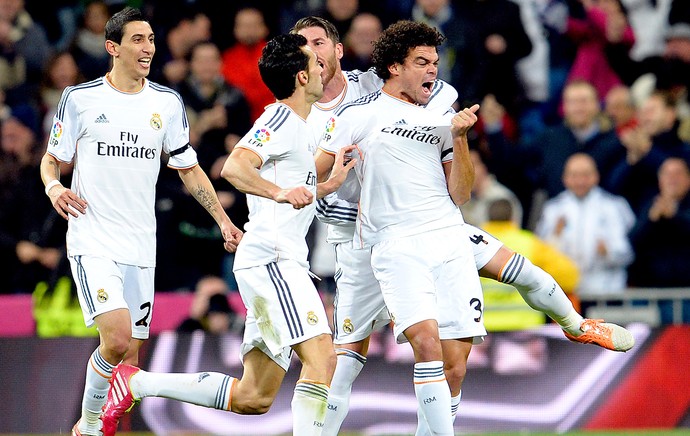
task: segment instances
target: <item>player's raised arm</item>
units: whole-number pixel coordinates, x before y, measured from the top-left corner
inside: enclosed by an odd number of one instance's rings
[[[451,120],[451,132],[453,139],[453,162],[444,166],[449,193],[454,203],[458,205],[463,204],[469,200],[471,196],[471,191],[474,181],[474,169],[470,158],[467,134],[468,130],[477,122],[477,117],[476,113],[480,106],[476,104],[469,108],[466,108],[458,112]]]

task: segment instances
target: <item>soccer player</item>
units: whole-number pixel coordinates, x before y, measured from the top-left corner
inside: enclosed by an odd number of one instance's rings
[[[317,208],[317,217],[328,224],[328,239],[335,247],[337,264],[336,269],[339,273],[334,325],[335,329],[334,341],[338,360],[329,396],[329,407],[324,434],[336,435],[348,411],[351,386],[365,364],[370,334],[377,326],[387,324],[389,319],[378,284],[371,269],[369,252],[365,250],[353,250],[352,243],[358,206],[338,198],[350,196],[357,188],[348,187],[349,180],[339,191],[319,201]],[[576,311],[560,287],[551,276],[482,230],[466,224],[465,228],[472,243],[476,266],[482,276],[510,283],[517,288],[530,306],[547,314],[561,326],[571,340],[598,345],[619,351],[629,349],[634,342],[630,334],[619,326],[584,319]],[[323,66],[324,96],[315,104],[308,120],[314,126],[317,135],[323,135],[324,127],[331,128],[328,121],[333,112],[348,102],[381,88],[383,82],[373,70],[342,72],[339,61],[342,50],[337,31],[331,23],[319,17],[305,17],[296,23],[291,31],[304,35]],[[431,111],[446,112],[457,96],[451,86],[438,80],[434,84],[432,97],[424,107]],[[326,170],[334,157],[320,149],[316,158]],[[452,400],[456,411],[459,395]],[[512,274],[501,274],[510,271],[517,266]]]
[[[68,221],[67,246],[70,263],[85,321],[88,326],[96,324],[100,335],[100,345],[92,354],[87,365],[81,417],[72,430],[73,435],[99,435],[101,426],[99,415],[104,404],[113,367],[122,361],[138,364],[138,351],[143,341],[148,338],[154,299],[154,286],[156,222],[154,212],[155,187],[163,152],[169,156],[168,166],[177,170],[184,184],[220,227],[227,250],[234,251],[243,234],[226,215],[207,176],[197,163],[196,154],[189,144],[189,128],[182,101],[177,93],[146,79],[155,50],[153,30],[138,10],[126,8],[107,21],[105,48],[112,58],[113,66],[107,76],[65,89],[58,105],[46,152],[41,161],[41,174],[47,194],[58,213]],[[74,161],[75,165],[71,189],[60,185],[59,163]]]
[[[473,343],[487,334],[481,321],[482,293],[470,243],[463,230],[462,216],[457,206],[469,199],[474,173],[469,157],[467,132],[477,120],[478,104],[462,111],[449,120],[421,107],[429,102],[437,73],[438,47],[445,39],[437,30],[421,23],[402,21],[387,28],[375,45],[373,57],[377,75],[384,80],[383,89],[340,108],[331,119],[331,127],[319,147],[330,153],[345,142],[357,144],[361,157],[357,170],[361,185],[360,213],[355,234],[355,248],[367,248],[371,253],[371,266],[394,324],[394,334],[398,342],[408,341],[413,348],[415,359],[414,383],[420,411],[432,434],[452,435],[451,396],[457,396],[466,370],[466,361]]]
[[[336,360],[325,310],[308,272],[306,234],[314,216],[315,200],[338,189],[357,161],[344,162],[345,153],[353,151],[353,146],[344,147],[338,153],[328,179],[317,185],[314,155],[317,145],[309,131],[306,120],[313,102],[322,97],[321,67],[302,35],[280,35],[268,43],[259,62],[259,69],[263,80],[276,97],[277,103],[268,106],[250,131],[238,143],[224,165],[221,175],[247,195],[250,213],[245,235],[238,249],[234,267],[241,295],[248,309],[242,350],[244,370],[241,380],[219,373],[184,374],[163,374],[146,372],[130,365],[118,365],[113,372],[113,381],[103,415],[103,432],[105,436],[114,434],[119,419],[138,399],[149,396],[160,396],[242,414],[260,414],[268,411],[284,379],[293,349],[302,362],[302,370],[294,391],[292,406],[294,435],[320,435],[326,414],[328,391]]]

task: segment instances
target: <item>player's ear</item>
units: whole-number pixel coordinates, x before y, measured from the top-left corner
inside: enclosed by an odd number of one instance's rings
[[[399,75],[399,70],[400,64],[399,64],[396,62],[388,66],[388,69],[390,73],[392,76],[396,76]]]
[[[336,58],[339,60],[341,60],[344,54],[344,47],[342,43],[337,43],[335,46]]]
[[[119,44],[116,43],[111,40],[106,40],[105,43],[105,48],[108,53],[112,56],[118,56],[119,54]]]
[[[302,85],[308,83],[308,75],[306,71],[303,70],[297,73],[297,79],[299,84]]]

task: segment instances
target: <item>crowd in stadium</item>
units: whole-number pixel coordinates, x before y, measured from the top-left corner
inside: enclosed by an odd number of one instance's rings
[[[234,2],[181,0],[161,1],[0,0],[0,264],[3,272],[0,293],[32,293],[40,281],[54,282],[70,273],[65,251],[66,221],[58,216],[45,195],[38,169],[63,89],[101,76],[108,72],[110,59],[104,48],[104,26],[110,15],[126,5],[138,7],[148,16],[156,35],[156,53],[149,79],[174,89],[183,97],[190,123],[190,137],[203,169],[208,173],[232,221],[240,226],[248,220],[245,196],[219,176],[227,155],[273,97],[260,79],[257,63],[267,39],[288,31],[297,19],[309,15],[323,16],[335,24],[345,48],[341,66],[346,70],[369,68],[372,43],[386,26],[400,19],[423,21],[441,30],[447,39],[440,49],[439,78],[453,85],[459,93],[457,108],[480,103],[479,121],[470,138],[476,177],[472,200],[463,209],[465,220],[477,226],[504,224],[530,231],[568,257],[578,268],[577,292],[598,293],[624,292],[627,287],[690,287],[690,101],[690,2],[679,0],[313,0]],[[157,188],[158,250],[156,289],[160,291],[191,290],[203,276],[220,276],[236,290],[232,270],[233,255],[225,252],[218,227],[184,188],[175,172],[162,168]],[[312,264],[322,264],[324,238],[314,225]],[[62,182],[68,187],[70,166],[62,167]]]

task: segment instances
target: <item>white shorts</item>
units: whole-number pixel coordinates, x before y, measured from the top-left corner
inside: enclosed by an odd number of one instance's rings
[[[82,255],[69,257],[73,277],[77,288],[77,292],[85,323],[89,327],[93,325],[95,317],[104,313],[118,309],[128,309],[132,320],[132,337],[136,339],[145,339],[149,338],[149,332],[154,300],[154,267],[143,267],[121,264],[107,258]]]
[[[290,347],[322,334],[331,334],[323,303],[306,269],[293,260],[282,260],[271,264],[236,270],[235,275],[242,298],[247,310],[242,356],[254,348],[259,348],[287,370],[286,362],[289,366]]]
[[[468,236],[471,243],[477,270],[481,270],[496,254],[503,245],[503,243],[485,231],[479,228],[466,223],[465,223],[463,227]]]
[[[336,272],[335,277],[337,286],[334,304],[334,344],[341,344],[353,343],[366,339],[378,327],[390,323],[390,318],[378,282],[372,270],[371,263],[371,251],[362,249],[354,249],[352,241],[335,244],[336,262]]]
[[[372,248],[372,268],[380,284],[383,296],[394,323],[394,332],[397,342],[405,342],[404,331],[411,326],[425,320],[438,320],[440,339],[476,338],[477,343],[487,334],[482,322],[483,296],[469,241],[461,227],[449,227],[418,235],[380,242]]]

